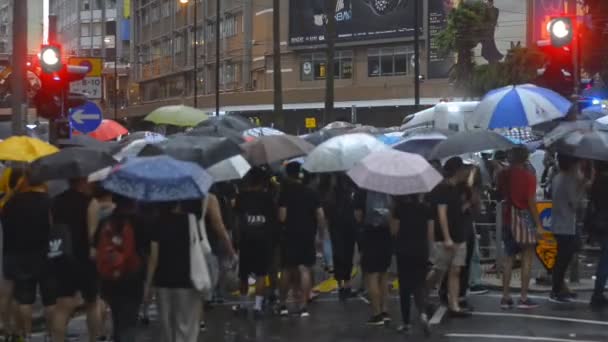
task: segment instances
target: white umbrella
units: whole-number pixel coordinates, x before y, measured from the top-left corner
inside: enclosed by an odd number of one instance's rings
[[[406,195],[430,192],[442,180],[442,176],[421,156],[414,154],[389,149],[373,152],[362,160],[346,174],[360,187],[367,190],[393,195]]]
[[[251,168],[251,166],[242,156],[239,155],[232,157],[213,165],[206,170],[213,178],[215,183],[220,182],[241,179],[248,173]]]
[[[390,149],[383,143],[371,135],[358,133],[339,136],[328,140],[315,148],[308,156],[302,167],[308,171],[314,173],[333,172],[338,172],[350,170],[355,164],[372,152]]]
[[[135,140],[131,142],[114,155],[114,158],[119,161],[123,161],[124,159],[136,157],[143,149],[146,145],[151,144],[147,140],[143,139],[138,139],[140,140]]]

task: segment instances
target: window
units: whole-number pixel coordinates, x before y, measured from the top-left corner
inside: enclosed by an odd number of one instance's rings
[[[90,36],[90,24],[86,23],[82,24],[81,25],[81,36],[85,37]]]
[[[238,29],[237,18],[235,17],[228,17],[226,18],[220,22],[220,26],[221,38],[225,38],[230,37],[237,35]]]
[[[150,21],[149,13],[149,9],[148,8],[144,8],[143,10],[142,8],[142,13],[141,13],[143,25],[149,25]]]
[[[161,50],[162,56],[171,56],[171,51],[172,41],[170,40],[163,40],[161,44]]]
[[[89,0],[82,0],[82,10],[85,11],[90,10],[90,5]]]
[[[301,74],[301,80],[304,81],[320,80],[325,79],[327,66],[326,63],[326,53],[315,53],[313,54],[308,54],[302,55],[300,64]],[[336,79],[348,79],[352,78],[353,70],[353,56],[352,51],[337,51],[334,60],[334,74]]]
[[[159,21],[160,17],[160,10],[159,6],[152,6],[150,10],[150,19],[152,23]]]
[[[221,66],[220,71],[220,82],[223,86],[224,89],[230,89],[234,88],[234,84],[237,80],[237,74],[238,68],[236,64],[226,63]]]
[[[391,76],[399,76],[411,74],[413,69],[408,61],[411,61],[413,57],[413,47],[406,47],[389,48],[373,49],[368,49],[368,77]]]
[[[102,34],[102,24],[100,23],[94,23],[92,24],[93,28],[93,36],[101,36]]]
[[[164,18],[169,16],[170,14],[170,5],[169,0],[163,0],[162,6],[161,9],[161,16]]]
[[[116,35],[117,31],[116,28],[117,22],[113,21],[110,21],[106,22],[106,35]]]
[[[174,42],[175,54],[178,54],[183,52],[184,50],[184,39],[183,35],[179,35],[175,37]]]

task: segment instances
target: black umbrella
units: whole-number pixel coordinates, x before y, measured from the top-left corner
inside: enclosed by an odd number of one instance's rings
[[[88,148],[77,147],[66,148],[54,154],[38,159],[31,164],[31,175],[33,179],[40,182],[49,180],[79,178],[86,177],[94,172],[117,163],[115,159],[106,152]]]
[[[245,141],[241,132],[226,127],[220,126],[209,126],[205,127],[198,127],[192,130],[185,135],[189,136],[206,137],[226,138],[231,141],[237,144],[241,144]]]
[[[584,159],[587,159],[603,161],[608,161],[608,131],[602,130],[596,128],[589,131],[573,131],[567,134],[551,146],[556,152]]]
[[[481,130],[477,130],[475,131],[468,131],[457,133],[451,136],[437,144],[430,153],[429,158],[432,159],[441,159],[464,154],[481,152],[485,150],[507,150],[518,146],[507,138],[493,131]]]
[[[87,135],[75,135],[68,139],[60,139],[57,141],[57,145],[62,148],[71,147],[83,147],[103,151],[109,151],[113,145],[107,144],[91,137]]]
[[[211,117],[207,120],[197,125],[197,128],[204,127],[221,127],[226,128],[240,132],[256,127],[253,123],[246,118],[238,115],[225,115],[217,117],[218,116]]]
[[[154,145],[147,145],[139,154],[139,156],[153,156],[161,154],[165,154],[179,160],[195,162],[205,168],[207,168],[219,162],[242,153],[240,146],[226,138],[191,136],[182,135]]]
[[[348,133],[349,129],[343,128],[336,128],[332,129],[323,129],[306,135],[301,137],[308,142],[316,146],[317,146],[326,141],[334,137]]]

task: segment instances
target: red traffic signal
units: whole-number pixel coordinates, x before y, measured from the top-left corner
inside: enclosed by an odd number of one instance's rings
[[[573,42],[574,38],[574,24],[572,18],[568,17],[560,17],[554,19],[550,21],[548,25],[548,29],[550,36],[551,41],[551,45],[555,47],[563,47],[569,45]]]
[[[61,50],[60,46],[56,45],[43,45],[41,49],[40,56],[40,63],[43,73],[52,73],[60,71],[63,67],[62,59]]]

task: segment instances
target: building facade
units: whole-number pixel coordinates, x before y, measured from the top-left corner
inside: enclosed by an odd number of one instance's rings
[[[28,53],[33,54],[37,52],[43,40],[43,8],[42,3],[38,4],[32,3],[28,8],[28,24],[27,28],[28,32],[27,45]],[[0,0],[0,54],[8,56],[12,53],[12,41],[13,6],[13,1],[19,1],[17,0]]]

